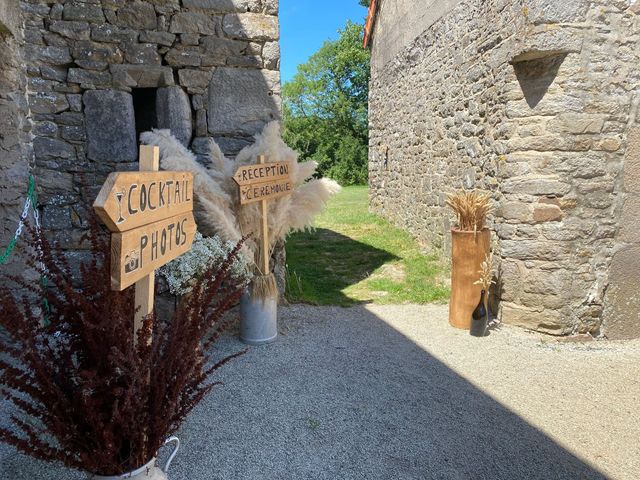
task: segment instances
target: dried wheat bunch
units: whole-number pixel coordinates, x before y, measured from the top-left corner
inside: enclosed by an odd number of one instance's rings
[[[447,195],[447,203],[454,211],[457,217],[457,228],[462,231],[480,231],[484,228],[487,215],[492,211],[491,199],[488,194],[475,190],[470,191],[466,190],[461,190]]]
[[[477,271],[480,275],[478,280],[473,283],[478,284],[482,286],[482,289],[489,293],[490,286],[496,283],[493,279],[494,275],[493,260],[493,251],[490,251],[486,256],[484,261],[481,264],[481,269]]]

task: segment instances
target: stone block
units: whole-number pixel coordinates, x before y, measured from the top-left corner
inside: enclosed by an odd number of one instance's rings
[[[255,11],[259,10],[260,6],[259,0],[183,0],[183,7],[191,9],[206,10],[210,11],[213,13],[225,13],[240,12]]]
[[[220,18],[208,14],[197,12],[184,12],[173,15],[171,23],[170,30],[171,33],[196,33],[206,35],[214,35],[219,31],[221,23]]]
[[[51,201],[61,197],[60,192],[67,194],[73,190],[73,175],[67,172],[62,172],[57,170],[37,168],[35,172],[36,177],[40,203],[45,204],[50,203]],[[53,193],[54,197],[51,196]]]
[[[70,110],[74,112],[81,112],[82,110],[82,95],[78,94],[67,94],[67,99],[69,103],[70,109]]]
[[[91,31],[91,39],[98,42],[113,43],[132,43],[137,41],[138,37],[138,32],[127,28],[122,28],[107,24],[94,26]]]
[[[189,66],[193,67],[201,65],[201,53],[197,47],[187,47],[173,48],[165,55],[165,61],[170,65],[176,67],[185,67]]]
[[[601,132],[603,128],[606,119],[606,115],[595,115],[576,113],[566,113],[558,115],[549,125],[549,128],[553,130],[558,129],[563,132],[574,134],[596,134]]]
[[[263,59],[264,63],[264,67],[270,70],[279,70],[280,66],[280,49],[279,42],[266,42],[263,49],[262,54]]]
[[[501,321],[505,323],[554,335],[562,335],[570,333],[572,328],[568,321],[556,310],[551,310],[540,308],[530,308],[509,302],[501,302],[498,315]]]
[[[185,87],[192,93],[203,93],[208,86],[212,75],[212,70],[208,70],[180,69],[178,73],[180,85]]]
[[[636,193],[640,193],[640,127],[636,126],[631,128],[630,128],[627,134],[627,145],[624,162],[624,173],[623,177],[624,191]]]
[[[202,59],[203,66],[224,66],[228,58],[244,54],[248,46],[247,42],[215,37],[205,37],[202,41],[203,52]]]
[[[242,56],[238,57],[231,57],[227,59],[227,66],[234,67],[254,68],[261,69],[263,66],[262,58],[258,56]]]
[[[175,40],[176,35],[168,32],[148,31],[140,33],[140,42],[147,43],[154,43],[159,45],[168,46],[172,46]]]
[[[102,162],[132,162],[137,160],[138,149],[137,145],[135,119],[132,96],[125,92],[110,90],[95,90],[85,92],[83,97],[85,112],[87,139],[87,155],[89,159]]]
[[[279,90],[279,75],[270,75],[270,71],[264,71],[245,69],[219,68],[213,73],[209,88],[209,132],[217,134],[234,134],[253,135],[259,132],[266,123],[279,118],[279,109],[274,97]]]
[[[521,202],[513,201],[507,201],[502,204],[497,212],[499,216],[503,218],[508,221],[510,220],[518,222],[528,222],[531,217],[531,209],[529,205],[525,203]]]
[[[99,70],[105,70],[110,64],[117,63],[122,63],[123,57],[118,47],[112,44],[97,43],[92,41],[77,41],[72,52],[73,57],[76,64],[84,69]]]
[[[562,196],[568,193],[571,189],[571,185],[567,183],[560,181],[558,177],[554,176],[525,176],[523,177],[516,177],[505,180],[502,184],[502,191],[505,193],[528,194],[533,195],[547,195]]]
[[[75,157],[75,150],[73,146],[66,142],[55,138],[43,137],[36,137],[33,142],[34,152],[35,155],[38,160],[57,159],[67,159]]]
[[[119,26],[130,28],[136,30],[153,30],[157,28],[157,21],[155,9],[150,3],[143,2],[138,0],[134,0],[129,2],[123,7],[118,10],[117,15],[117,21]]]
[[[586,0],[564,0],[560,2],[550,2],[547,0],[531,0],[527,2],[527,12],[529,20],[537,24],[561,23],[570,22],[582,22],[586,19],[586,14],[589,8],[590,2]]]
[[[533,213],[533,218],[534,222],[539,223],[553,221],[560,221],[563,217],[563,213],[559,206],[551,204],[543,204],[545,203],[534,206]]]
[[[86,141],[86,129],[82,126],[63,126],[61,129],[61,137],[65,140],[71,142],[77,142],[77,143]]]
[[[64,230],[72,228],[72,226],[69,207],[62,207],[49,205],[44,207],[42,213],[42,225],[45,230]]]
[[[506,258],[523,260],[557,261],[562,255],[566,255],[570,253],[570,245],[561,242],[553,241],[549,241],[542,239],[516,239],[514,240],[503,240],[501,247],[501,255]]]
[[[65,47],[53,46],[47,46],[45,47],[36,47],[36,55],[39,60],[45,63],[53,65],[66,65],[72,63],[72,58],[70,54],[69,48]]]
[[[279,26],[277,17],[256,13],[245,13],[235,15],[231,14],[225,15],[223,21],[223,29],[226,34],[234,38],[262,41],[273,41],[279,39]]]
[[[192,113],[189,98],[181,87],[176,86],[158,89],[156,99],[156,110],[158,127],[164,129],[169,129],[174,136],[184,145],[188,147],[191,141],[193,131],[192,118]]]
[[[626,194],[624,197],[622,212],[619,223],[619,238],[622,242],[633,243],[640,243],[640,195]]]
[[[111,65],[110,70],[113,76],[113,81],[115,85],[120,87],[141,88],[150,88],[170,86],[174,85],[174,77],[171,67],[147,65],[134,65],[124,64],[122,65]]]
[[[124,47],[125,55],[125,59],[127,63],[132,64],[157,65],[161,65],[161,58],[158,52],[157,45],[150,43],[144,44],[129,44]]]
[[[89,23],[85,22],[71,21],[53,21],[48,29],[51,31],[57,33],[64,37],[77,40],[89,40],[91,31],[90,28]]]
[[[278,15],[279,9],[279,0],[263,0],[263,4],[265,12],[266,13],[270,15]]]
[[[208,132],[207,125],[207,117],[206,110],[202,109],[196,111],[196,122],[195,135],[198,137],[202,137],[206,136]]]
[[[36,136],[49,136],[51,137],[56,136],[58,129],[57,125],[51,121],[43,121],[41,122],[35,122],[33,128],[33,134]]]
[[[609,283],[604,296],[603,328],[605,335],[611,339],[627,339],[640,337],[640,323],[637,318],[640,311],[640,290],[638,286],[640,282],[640,244],[621,248],[614,254],[608,274]]]
[[[105,18],[102,9],[101,5],[97,5],[89,3],[77,1],[70,2],[66,2],[64,6],[63,15],[63,20],[82,21],[101,24],[105,22]]]
[[[200,35],[196,33],[182,33],[184,34],[180,34],[180,40],[183,45],[189,45],[194,46],[199,45],[200,39]]]
[[[65,95],[60,93],[48,92],[40,92],[29,95],[29,106],[32,112],[44,114],[57,113],[63,112],[69,108],[69,104]]]
[[[95,71],[76,68],[70,68],[68,75],[68,82],[80,84],[81,88],[86,89],[92,89],[98,87],[107,87],[111,85],[112,78],[110,73],[107,71]]]
[[[515,63],[519,62],[572,53],[579,53],[582,49],[584,38],[583,30],[579,29],[565,28],[549,28],[545,26],[515,37],[511,61]]]

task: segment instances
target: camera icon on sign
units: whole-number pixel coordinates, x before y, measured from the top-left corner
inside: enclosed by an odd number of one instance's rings
[[[125,273],[129,273],[133,272],[140,267],[139,250],[134,250],[125,255]]]

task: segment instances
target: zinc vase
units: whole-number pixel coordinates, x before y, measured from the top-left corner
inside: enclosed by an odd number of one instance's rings
[[[155,457],[145,465],[133,471],[113,476],[90,475],[89,480],[119,480],[123,479],[140,480],[168,480],[167,472],[174,458],[178,451],[180,444],[178,437],[171,437],[165,441],[165,445],[172,443],[175,444],[174,448],[167,461],[163,469],[156,465],[157,459]]]
[[[240,337],[243,342],[252,345],[260,345],[275,342],[278,333],[277,316],[277,308],[278,300],[277,296],[270,298],[263,299],[254,295],[250,286],[243,294],[240,301]]]

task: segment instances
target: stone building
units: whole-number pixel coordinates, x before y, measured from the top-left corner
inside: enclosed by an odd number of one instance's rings
[[[204,153],[208,137],[213,137],[227,155],[239,152],[266,123],[279,117],[280,100],[278,0],[1,0],[0,5],[0,123],[1,176],[0,191],[0,248],[4,248],[13,236],[23,204],[30,174],[35,177],[44,230],[68,250],[71,259],[82,259],[86,246],[81,238],[86,227],[86,207],[93,202],[98,189],[110,172],[137,169],[138,134],[153,127],[170,128],[177,138],[198,153]],[[15,254],[6,268],[20,269]]]
[[[445,193],[459,187],[476,187],[492,191],[496,209],[491,221],[500,262],[498,278],[499,317],[505,322],[554,334],[590,333],[615,338],[640,337],[640,112],[640,2],[631,0],[429,0],[373,0],[366,41],[372,52],[372,78],[370,90],[370,206],[432,247],[448,252],[451,216],[445,204]]]

